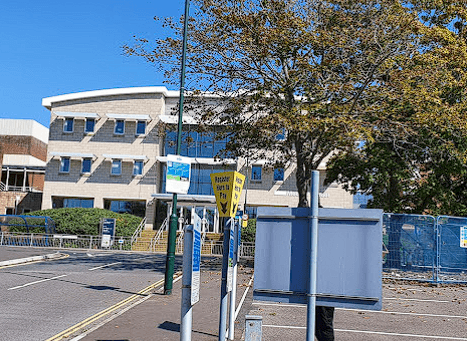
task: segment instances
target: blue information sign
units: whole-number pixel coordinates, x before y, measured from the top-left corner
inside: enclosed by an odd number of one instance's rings
[[[175,155],[167,155],[166,187],[166,191],[173,193],[187,194],[190,184],[191,162],[191,158]]]
[[[101,243],[101,247],[110,247],[115,234],[116,219],[112,218],[103,218],[101,221],[101,234],[102,238]]]
[[[200,271],[201,249],[201,220],[198,215],[195,215],[193,230],[193,247],[192,254],[191,285],[191,304],[193,305],[199,301],[200,279]]]

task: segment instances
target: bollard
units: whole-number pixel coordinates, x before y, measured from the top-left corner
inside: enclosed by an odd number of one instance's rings
[[[262,316],[250,315],[246,315],[245,318],[246,319],[245,324],[245,341],[261,341],[262,337]]]

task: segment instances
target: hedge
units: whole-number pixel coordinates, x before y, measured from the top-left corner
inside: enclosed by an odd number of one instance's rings
[[[96,208],[61,208],[59,209],[53,209],[31,212],[24,215],[33,216],[48,216],[54,221],[56,229],[56,233],[61,234],[84,235],[98,235],[101,218],[116,218],[116,236],[132,236],[134,232],[141,222],[142,218],[127,213],[123,214],[117,213],[107,210]],[[16,232],[26,232],[26,227],[15,227],[11,226],[9,231]],[[32,233],[46,233],[43,227],[35,227],[29,230]]]

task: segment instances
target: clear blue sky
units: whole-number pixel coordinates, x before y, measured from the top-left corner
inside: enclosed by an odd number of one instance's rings
[[[134,36],[150,38],[163,35],[152,17],[179,17],[184,11],[184,0],[82,0],[78,1],[58,0],[18,0],[12,1],[2,0],[0,8],[0,118],[33,119],[48,127],[51,113],[41,105],[42,98],[76,92],[121,87],[164,85],[162,75],[157,73],[155,68],[140,58],[123,56],[121,46],[126,43],[131,43]]]

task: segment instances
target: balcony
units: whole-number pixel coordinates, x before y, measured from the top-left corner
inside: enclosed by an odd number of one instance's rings
[[[33,192],[40,193],[43,191],[42,190],[36,187],[26,186],[17,186],[7,185],[2,182],[0,182],[0,192]]]

